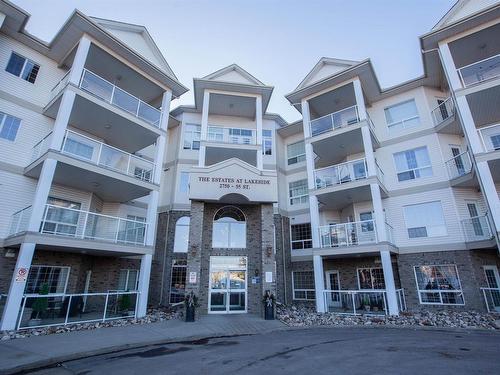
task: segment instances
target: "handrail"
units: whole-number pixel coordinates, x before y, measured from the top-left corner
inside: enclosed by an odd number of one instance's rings
[[[327,169],[334,167],[338,167],[362,161],[366,161],[366,158],[362,157],[364,158],[355,159],[350,161],[344,162],[337,164],[332,165],[325,167],[315,169],[314,171],[319,171]]]
[[[54,86],[51,90],[52,93],[59,85],[62,81],[66,79],[69,74],[70,74],[71,70],[68,70],[63,76]]]
[[[472,168],[472,160],[468,150],[467,150],[445,161],[445,164],[450,180],[463,176],[471,172]]]
[[[485,240],[491,239],[493,236],[489,223],[488,214],[483,214],[485,215],[480,215],[463,219],[460,221],[461,223],[466,242],[480,241]]]
[[[350,182],[361,179],[367,178],[368,174],[366,158],[365,157],[338,164],[320,168],[314,170],[315,189],[319,189],[331,186]],[[353,168],[363,162],[363,171],[357,171]],[[332,172],[325,172],[329,170]],[[357,173],[362,172],[364,173]]]
[[[491,129],[499,127],[500,129],[500,123],[496,123],[498,124],[494,124],[483,127],[477,129],[485,152],[495,151],[497,150],[492,143],[490,147],[489,143],[487,146],[487,143],[485,139],[485,135],[487,138],[488,134],[483,134],[487,132]],[[491,139],[490,142],[491,144]]]
[[[453,116],[455,111],[453,98],[448,96],[443,102],[439,104],[431,110],[431,114],[434,122],[434,127],[440,124]]]
[[[357,105],[352,105],[354,106],[347,107],[332,113],[313,119],[309,121],[310,136],[313,137],[335,129],[341,127],[345,126],[341,122],[340,126],[335,126],[335,116],[345,112],[346,113],[354,109],[356,123],[360,123],[360,119]],[[314,123],[317,123],[326,118],[331,116],[331,124],[323,129],[318,129],[321,130],[317,132],[313,131],[313,127]],[[352,124],[347,123],[347,126]]]
[[[347,246],[356,246],[361,244],[378,243],[379,241],[377,234],[377,225],[375,219],[369,219],[371,220],[366,220],[354,222],[349,222],[319,226],[315,229],[318,231],[320,240],[320,247],[323,248]]]
[[[457,71],[461,81],[462,85],[465,87],[485,81],[489,79],[495,78],[499,76],[500,74],[500,65],[497,64],[497,66],[490,70],[486,70],[485,72],[489,72],[495,69],[499,70],[497,74],[490,77],[488,77],[484,79],[479,79],[479,78],[475,81],[470,83],[466,83],[463,72],[466,69],[474,66],[475,65],[480,65],[480,64],[490,60],[494,60],[500,58],[500,54],[496,54],[498,55],[491,56],[478,61],[476,61],[467,65],[457,68]]]
[[[405,129],[405,123],[411,120],[413,120],[418,118],[420,117],[417,113],[417,115],[410,117],[397,121],[387,124],[387,127],[390,128],[390,127],[401,123],[402,124],[404,129]]]

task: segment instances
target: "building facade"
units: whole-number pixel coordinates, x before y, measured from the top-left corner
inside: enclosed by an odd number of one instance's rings
[[[147,306],[171,306],[182,302],[187,291],[198,295],[201,313],[263,313],[262,295],[269,289],[281,303],[314,303],[318,312],[397,314],[401,311],[443,308],[486,311],[500,310],[499,243],[500,215],[500,111],[500,4],[496,1],[459,1],[430,32],[420,37],[424,75],[390,88],[381,88],[370,60],[356,61],[322,58],[286,98],[303,116],[293,124],[266,110],[274,89],[235,64],[193,81],[195,104],[171,109],[170,101],[186,92],[143,27],[94,18],[75,12],[50,44],[41,43],[23,29],[28,14],[6,1],[0,2],[0,66],[0,114],[2,211],[0,215],[0,286],[3,329],[144,314]],[[49,304],[40,315],[39,299],[48,299]]]

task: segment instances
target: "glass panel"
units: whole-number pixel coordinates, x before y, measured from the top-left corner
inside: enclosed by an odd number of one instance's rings
[[[72,296],[70,304],[68,301],[69,299],[68,297],[65,302],[64,311],[67,311],[68,305],[69,304],[68,322],[74,322],[94,320],[99,320],[103,319],[105,306],[106,296],[104,295],[91,295],[89,296]]]
[[[483,61],[481,61],[467,67],[461,68],[459,70],[461,74],[465,86],[466,86],[489,79],[496,77],[500,75],[500,54]]]
[[[67,306],[69,297],[60,297],[39,296],[35,297],[26,297],[26,304],[22,315],[20,318],[20,327],[39,326],[45,325],[62,324],[65,322],[66,314],[66,309],[63,307]]]
[[[106,319],[112,318],[131,317],[135,316],[136,303],[137,299],[136,294],[132,293],[133,294],[117,294],[109,295],[108,300],[106,311]]]
[[[121,108],[133,114],[137,114],[139,101],[139,100],[125,91],[115,86],[115,89],[112,100],[112,103]]]
[[[13,74],[17,76],[20,76],[24,63],[26,59],[14,53],[12,53],[7,66],[6,71]]]
[[[105,80],[92,73],[85,71],[80,86],[83,89],[109,102],[111,101],[111,97],[113,90],[113,85]]]
[[[212,271],[210,274],[210,279],[211,277],[210,283],[211,289],[226,289],[227,287],[227,278],[226,271]]]
[[[146,104],[142,102],[139,102],[139,106],[138,117],[156,126],[158,126],[160,121],[161,113],[159,110]]]
[[[229,310],[232,311],[244,311],[245,309],[245,292],[230,292],[229,295]]]
[[[229,274],[230,285],[229,288],[232,289],[245,289],[246,283],[246,272],[244,271],[230,271]]]
[[[213,292],[211,292],[210,306],[210,310],[213,311],[226,311],[226,299],[227,293]]]

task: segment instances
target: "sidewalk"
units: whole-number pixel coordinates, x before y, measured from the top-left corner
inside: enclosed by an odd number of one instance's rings
[[[276,320],[272,321],[267,321],[258,316],[246,314],[237,314],[233,315],[205,315],[193,323],[188,323],[175,319],[159,323],[105,328],[83,331],[77,331],[66,333],[31,337],[0,342],[0,374],[8,374],[23,370],[38,368],[73,359],[146,345],[175,341],[208,337],[263,333],[287,328],[284,324]]]

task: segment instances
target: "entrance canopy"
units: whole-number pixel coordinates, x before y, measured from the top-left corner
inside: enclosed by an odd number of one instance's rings
[[[245,201],[249,203],[272,203],[277,202],[277,171],[269,170],[262,171],[247,163],[235,158],[231,158],[222,162],[206,167],[192,167],[190,174],[190,187],[189,198],[192,200],[198,200],[230,203],[234,203],[235,197],[240,196],[242,202]]]

